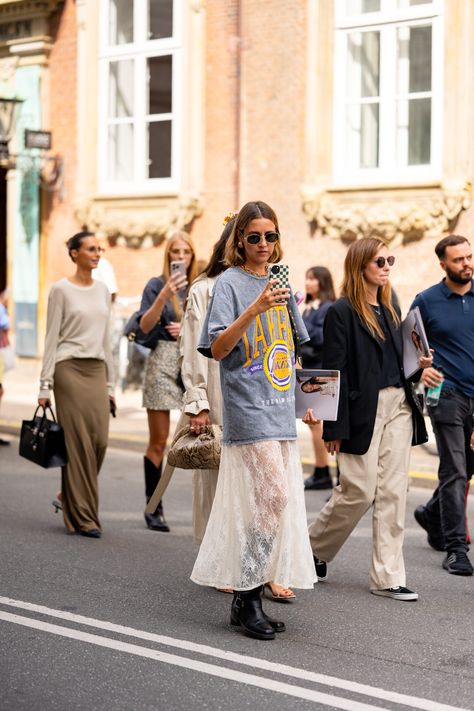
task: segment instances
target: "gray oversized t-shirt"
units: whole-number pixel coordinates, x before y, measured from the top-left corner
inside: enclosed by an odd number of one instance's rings
[[[288,308],[302,343],[309,340],[307,332],[292,295],[288,304],[274,307],[256,317],[229,355],[220,361],[220,376],[223,399],[223,440],[225,444],[246,444],[263,440],[287,440],[296,439],[295,400],[294,394],[295,376],[295,350]],[[235,321],[240,315],[264,290],[268,280],[266,276],[254,276],[234,266],[225,272],[217,280],[204,324],[198,349],[204,355],[212,357],[210,347],[219,334]]]

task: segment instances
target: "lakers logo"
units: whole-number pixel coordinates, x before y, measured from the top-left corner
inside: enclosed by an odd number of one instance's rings
[[[286,342],[282,340],[275,340],[267,350],[264,357],[263,365],[264,371],[269,381],[274,388],[280,391],[284,391],[290,388],[293,369],[291,355]]]

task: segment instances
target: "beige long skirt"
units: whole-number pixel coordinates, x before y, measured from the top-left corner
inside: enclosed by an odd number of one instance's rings
[[[309,588],[317,581],[307,528],[303,481],[300,458],[296,441],[260,441],[246,445],[222,445],[221,459],[214,501],[201,546],[190,578],[197,584],[218,588],[231,587],[235,590],[250,590],[270,580],[286,587]]]
[[[64,522],[67,529],[72,533],[101,528],[98,513],[99,500],[98,493],[98,475],[107,449],[109,418],[109,403],[106,378],[106,367],[105,362],[97,359],[70,359],[58,363],[55,368],[54,383],[54,394],[58,420],[64,430],[69,463],[62,470],[62,501]]]

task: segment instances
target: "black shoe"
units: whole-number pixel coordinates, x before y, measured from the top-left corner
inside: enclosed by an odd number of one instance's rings
[[[158,509],[152,514],[145,513],[144,515],[147,526],[150,530],[164,532],[169,532],[170,530],[169,526],[167,523],[162,510],[160,512]]]
[[[439,532],[434,530],[433,526],[429,524],[425,506],[421,505],[414,510],[414,517],[417,522],[427,533],[427,539],[428,543],[434,550],[441,551],[445,551],[446,549],[444,538]]]
[[[418,600],[418,594],[412,591],[405,587],[399,586],[380,590],[376,589],[371,590],[371,593],[375,595],[387,597],[398,600],[405,601],[414,601]]]
[[[469,576],[473,575],[474,569],[466,553],[460,550],[456,551],[448,552],[445,559],[443,560],[442,567],[450,573],[456,575]]]
[[[329,467],[326,466],[321,468],[315,467],[312,475],[307,478],[304,482],[304,486],[305,490],[317,490],[332,489],[333,485],[331,477],[329,471]]]
[[[275,631],[282,632],[285,628],[284,624],[270,619],[263,613],[261,599],[260,595],[261,591],[261,587],[250,591],[234,593],[231,610],[230,624],[234,626],[242,626],[246,635],[254,638],[264,640],[271,640],[275,639]]]
[[[314,563],[317,577],[319,581],[325,581],[328,577],[327,567],[327,563],[321,560],[315,556],[313,556]]]
[[[284,632],[286,631],[286,627],[284,622],[282,621],[278,621],[270,617],[262,610],[263,614],[263,615],[266,620],[271,626],[276,633]]]
[[[5,440],[1,438],[0,439],[0,446],[10,446],[11,444],[12,443],[8,440]]]
[[[145,484],[145,490],[147,503],[153,494],[161,478],[162,468],[162,464],[157,468],[152,461],[145,457],[144,458]],[[145,513],[144,515],[147,526],[150,530],[169,533],[170,529],[164,516],[163,505],[161,499],[153,514]]]
[[[89,529],[91,530],[86,530],[80,531],[80,535],[91,538],[97,538],[97,539],[102,537],[102,532],[98,529]]]

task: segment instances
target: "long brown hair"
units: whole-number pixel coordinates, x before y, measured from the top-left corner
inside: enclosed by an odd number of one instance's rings
[[[224,263],[228,266],[241,266],[245,261],[245,252],[243,247],[238,247],[241,240],[241,235],[250,222],[255,219],[265,218],[270,220],[275,226],[276,231],[279,233],[279,228],[277,216],[271,207],[264,202],[260,201],[246,203],[239,212],[236,219],[231,233],[226,244],[224,255]],[[272,264],[281,260],[283,253],[280,240],[278,240],[268,261]]]
[[[352,243],[348,249],[344,263],[344,274],[341,291],[342,295],[346,297],[361,319],[374,337],[376,333],[383,341],[385,337],[373,310],[367,302],[366,283],[363,273],[365,268],[382,247],[387,247],[384,241],[373,237],[365,237]],[[400,319],[392,304],[392,291],[391,286],[389,282],[384,286],[378,288],[378,300],[389,312],[394,323],[399,327]]]
[[[188,285],[187,290],[196,277],[198,272],[195,248],[192,240],[189,234],[183,231],[175,231],[168,239],[166,243],[163,260],[163,275],[165,282],[168,280],[171,274],[170,267],[170,252],[175,242],[179,240],[183,241],[189,246],[192,251],[192,258],[189,266],[187,270],[187,277]],[[171,298],[177,319],[181,320],[183,313],[182,306],[178,297],[174,294]]]

